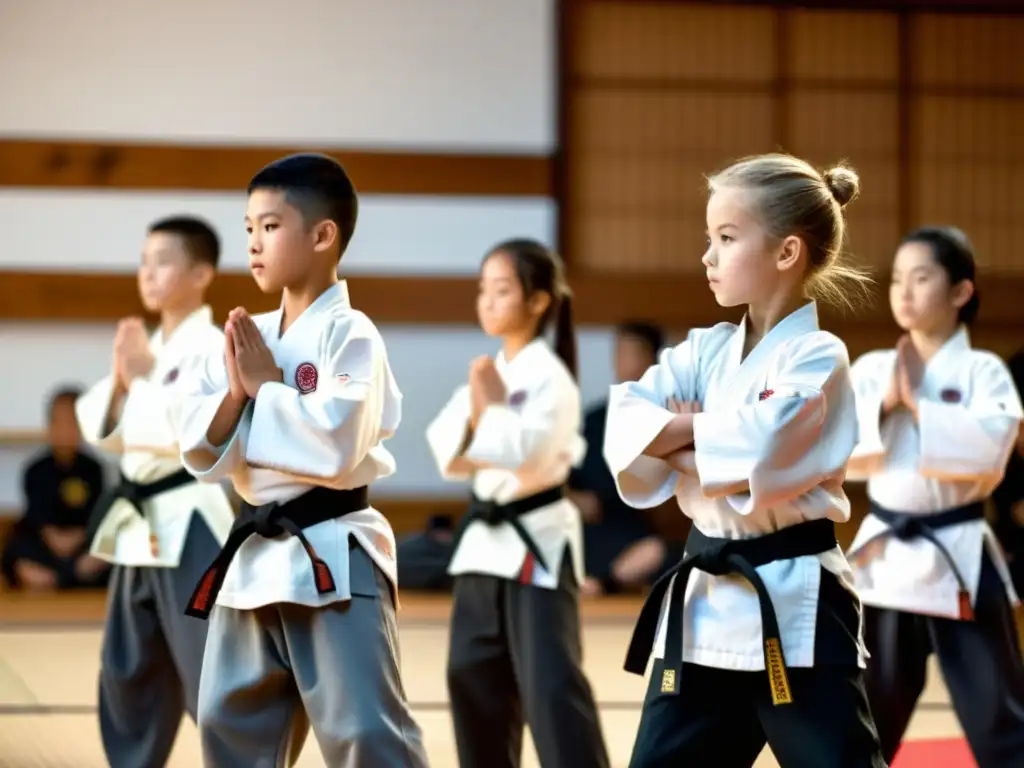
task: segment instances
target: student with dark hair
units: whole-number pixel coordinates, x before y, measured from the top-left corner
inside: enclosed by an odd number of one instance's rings
[[[73,388],[62,388],[51,396],[48,406],[48,449],[24,469],[22,481],[26,506],[24,516],[15,523],[2,553],[2,577],[9,588],[35,590],[65,589],[105,585],[108,573],[106,564],[89,555],[86,532],[89,516],[103,489],[103,471],[99,462],[81,450],[81,437],[75,417],[75,402],[81,392]]]
[[[609,594],[636,587],[649,582],[674,555],[682,555],[660,538],[643,510],[635,510],[622,500],[602,454],[608,405],[606,398],[584,414],[583,435],[588,449],[581,464],[572,470],[569,479],[570,497],[580,510],[583,523],[586,579],[580,589],[587,595]],[[665,342],[663,330],[649,322],[631,321],[623,323],[616,329],[613,354],[616,382],[636,381],[654,364]]]
[[[175,216],[154,222],[148,228],[138,273],[139,295],[146,310],[159,316],[159,328],[151,335],[139,317],[121,320],[114,339],[112,371],[77,401],[77,416],[85,438],[97,448],[120,456],[121,482],[100,500],[90,521],[90,552],[113,565],[101,655],[99,710],[100,728],[107,760],[113,768],[165,765],[185,713],[196,719],[200,672],[206,637],[205,627],[182,616],[181,608],[206,564],[226,537],[234,518],[231,504],[221,487],[200,486],[182,467],[178,453],[177,415],[183,392],[182,383],[207,352],[223,349],[223,333],[214,323],[205,295],[215,276],[219,258],[219,239],[208,223],[194,216]]]
[[[384,342],[372,321],[350,304],[346,283],[338,281],[337,267],[356,229],[357,193],[343,168],[333,158],[301,153],[275,161],[256,174],[249,185],[246,218],[250,270],[262,293],[282,295],[279,310],[251,317],[242,307],[229,313],[223,350],[211,355],[188,385],[191,396],[182,410],[182,458],[188,470],[206,483],[229,479],[245,503],[229,537],[188,600],[187,614],[210,622],[199,701],[199,730],[205,766],[293,765],[311,726],[328,766],[425,768],[427,761],[420,732],[407,703],[399,667],[396,609],[397,592],[394,535],[386,518],[368,503],[369,485],[395,471],[395,460],[382,443],[398,429],[402,398],[391,372]]]
[[[855,585],[865,605],[865,638],[870,657],[866,673],[868,695],[887,761],[893,760],[925,683],[927,658],[935,652],[961,724],[980,768],[1024,765],[1024,675],[1013,612],[1018,601],[1000,548],[985,519],[985,502],[1001,479],[1018,434],[1023,407],[1005,362],[990,352],[972,348],[968,330],[979,310],[973,249],[962,231],[928,226],[906,235],[895,256],[890,287],[891,312],[905,334],[894,349],[869,352],[851,368],[857,395],[859,440],[849,466],[849,479],[866,479],[871,508],[851,547]]]
[[[578,595],[584,564],[579,512],[564,491],[570,468],[581,458],[580,395],[576,380],[576,345],[571,296],[559,257],[537,241],[516,239],[496,245],[483,260],[476,311],[484,332],[503,341],[497,357],[480,357],[470,364],[468,385],[460,386],[427,430],[427,440],[444,479],[472,481],[473,500],[456,533],[449,573],[455,577],[447,676],[459,762],[461,768],[518,768],[524,724],[528,722],[541,765],[547,768],[607,768],[608,762],[592,690],[582,671]],[[542,337],[554,326],[553,347]]]

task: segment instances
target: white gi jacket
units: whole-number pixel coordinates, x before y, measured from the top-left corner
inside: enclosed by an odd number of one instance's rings
[[[223,446],[210,447],[205,435],[228,388],[223,349],[210,357],[188,384],[189,395],[182,408],[182,460],[187,470],[202,481],[213,482],[229,477],[239,495],[253,506],[290,501],[318,485],[341,490],[366,486],[395,472],[395,460],[381,443],[395,432],[400,420],[402,396],[391,373],[383,340],[368,316],[352,308],[344,280],[328,289],[281,335],[282,309],[252,317],[283,373],[283,383],[267,382],[247,406],[235,432]],[[281,602],[317,606],[350,599],[349,537],[353,535],[392,583],[396,584],[395,540],[390,524],[379,511],[369,508],[305,528],[304,534],[333,574],[337,591],[321,595],[316,590],[309,558],[298,537],[283,535],[271,540],[254,534],[241,545],[228,569],[216,604],[246,610]]]
[[[224,350],[224,334],[213,324],[211,308],[204,306],[187,317],[167,340],[159,330],[150,338],[150,349],[156,360],[150,375],[134,379],[125,398],[120,420],[109,434],[104,434],[113,394],[113,381],[108,375],[77,400],[76,412],[84,440],[104,451],[121,454],[120,471],[128,480],[148,484],[181,470],[176,413],[181,401],[184,383],[208,353]],[[225,542],[235,515],[225,492],[220,486],[204,486],[193,483],[158,495],[144,503],[144,511],[159,542],[158,555],[153,555],[150,540],[151,528],[125,500],[117,500],[103,520],[91,545],[91,555],[119,565],[177,567],[194,512],[200,514],[219,543]]]
[[[786,317],[767,333],[742,361],[746,322],[693,330],[682,344],[663,352],[659,361],[640,380],[611,387],[604,453],[623,500],[636,508],[654,507],[675,495],[682,510],[704,534],[712,537],[741,538],[761,535],[810,520],[827,518],[839,523],[849,520],[850,508],[842,486],[846,465],[856,440],[856,413],[847,350],[840,339],[819,329],[816,306],[811,302]],[[683,661],[721,669],[760,670],[765,668],[759,603],[755,591],[741,575],[717,577],[694,570],[687,584],[683,622]],[[818,597],[822,566],[836,575],[845,586],[852,586],[852,573],[838,545],[826,553],[770,563],[757,568],[776,610],[787,667],[813,667]],[[702,403],[702,412],[694,417],[694,446],[697,476],[674,472],[668,463],[642,454],[674,415],[664,407],[669,397]],[[667,605],[662,606],[654,657],[664,657]]]
[[[580,433],[581,409],[579,388],[564,364],[544,340],[536,339],[523,348],[510,362],[500,352],[494,362],[507,390],[507,403],[489,406],[483,413],[468,445],[462,451],[470,425],[471,408],[469,386],[460,386],[428,428],[426,436],[437,465],[445,479],[460,480],[472,478],[473,493],[480,499],[504,504],[565,484],[572,467],[581,462],[586,446]],[[584,578],[582,527],[578,509],[568,498],[524,514],[520,522],[534,540],[549,570],[537,565],[532,574],[532,585],[555,590],[567,547],[578,583]],[[519,577],[528,549],[509,523],[492,526],[476,520],[468,526],[451,561],[448,572],[453,575],[476,573],[514,580]],[[459,456],[484,467],[471,474],[461,473],[452,465]]]
[[[858,359],[851,369],[858,399],[859,441],[850,464],[849,479],[866,479],[869,498],[880,507],[895,512],[933,514],[987,499],[1002,478],[1022,417],[1022,405],[1005,362],[990,352],[972,349],[966,328],[961,328],[927,361],[918,393],[918,420],[907,409],[898,409],[882,420],[880,408],[891,383],[897,357],[895,349],[870,352]],[[903,542],[890,535],[871,543],[861,552],[862,545],[888,526],[872,514],[864,520],[848,553],[855,562],[855,582],[864,603],[879,607],[952,618],[959,618],[958,584],[947,562],[932,543],[919,539]],[[976,599],[984,546],[1000,574],[1012,604],[1017,601],[1001,549],[986,521],[975,520],[935,531],[966,581],[972,604]]]

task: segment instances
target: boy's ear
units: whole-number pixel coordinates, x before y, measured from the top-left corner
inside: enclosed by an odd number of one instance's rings
[[[206,262],[198,262],[193,265],[192,272],[195,286],[198,290],[205,293],[209,288],[215,276],[216,270],[212,265]]]
[[[312,230],[314,251],[319,253],[332,250],[336,246],[340,234],[336,223],[328,218],[315,224]]]

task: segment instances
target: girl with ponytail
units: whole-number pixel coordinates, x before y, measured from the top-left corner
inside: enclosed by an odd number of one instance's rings
[[[871,657],[866,670],[867,691],[886,759],[893,760],[925,684],[929,656],[935,653],[961,725],[979,768],[1024,765],[1024,666],[1018,646],[1014,609],[1019,603],[1002,550],[986,520],[986,502],[1003,478],[1024,411],[1010,371],[996,354],[972,346],[969,330],[980,309],[973,248],[966,235],[953,227],[924,227],[907,234],[894,255],[890,284],[891,313],[903,334],[894,348],[869,352],[854,362],[851,373],[857,397],[859,442],[849,466],[849,479],[866,480],[870,509],[849,551],[854,563],[854,584],[864,604],[865,640]]]
[[[447,676],[459,762],[461,768],[518,768],[523,728],[528,723],[540,762],[546,768],[607,768],[609,764],[591,688],[582,671],[578,591],[584,576],[581,516],[564,489],[571,468],[583,455],[580,394],[576,381],[576,343],[571,296],[559,256],[535,240],[513,239],[495,246],[482,261],[477,309],[481,327],[489,336],[502,339],[502,349],[495,358],[481,357],[471,362],[467,385],[460,386],[427,430],[427,440],[444,479],[472,481],[472,503],[456,534],[449,571],[455,581]],[[543,337],[553,327],[553,345]]]

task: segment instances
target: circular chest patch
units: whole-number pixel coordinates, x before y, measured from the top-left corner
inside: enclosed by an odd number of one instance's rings
[[[174,368],[165,375],[164,384],[167,385],[174,383],[179,377],[179,372],[177,368]]]
[[[943,402],[951,404],[956,404],[960,403],[962,399],[962,395],[959,390],[952,388],[942,389],[940,397]]]
[[[317,370],[313,364],[307,362],[299,365],[296,370],[295,377],[296,386],[302,394],[314,392],[317,386],[318,376]]]
[[[59,493],[63,502],[67,507],[74,508],[79,508],[84,505],[88,497],[88,488],[84,481],[78,478],[68,478],[61,483],[59,489]]]

